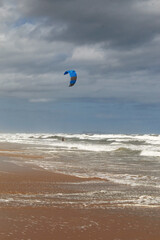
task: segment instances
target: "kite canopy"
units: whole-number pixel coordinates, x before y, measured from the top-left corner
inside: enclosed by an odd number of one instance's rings
[[[70,76],[70,83],[69,87],[73,86],[76,82],[77,78],[77,72],[76,74],[75,70],[69,70],[67,71],[66,72],[65,70],[64,75],[69,74]]]

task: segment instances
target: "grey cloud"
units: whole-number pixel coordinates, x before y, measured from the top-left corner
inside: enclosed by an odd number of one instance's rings
[[[13,13],[14,21],[9,22],[5,29],[1,31],[5,36],[4,41],[1,41],[0,64],[0,69],[1,95],[11,95],[15,97],[28,98],[35,102],[38,99],[50,99],[76,97],[82,98],[86,97],[97,98],[124,98],[141,101],[149,102],[158,101],[159,94],[158,90],[160,86],[159,79],[160,40],[159,35],[160,12],[150,11],[149,13],[146,4],[150,1],[128,1],[130,0],[112,1],[97,0],[87,1],[41,0],[17,0],[17,6],[10,13],[10,21]],[[78,70],[78,80],[74,90],[66,89],[69,79],[63,77],[63,72],[69,68],[74,68]]]
[[[45,25],[51,25],[57,23],[66,26],[62,32],[60,30],[59,34],[56,33],[54,28],[47,37],[49,41],[57,39],[63,40],[79,44],[105,42],[120,47],[129,47],[138,45],[150,40],[156,35],[160,33],[159,24],[160,26],[160,14],[154,13],[155,12],[149,13],[145,10],[145,5],[140,10],[137,4],[141,2],[144,3],[149,1],[117,1],[104,0],[96,1],[84,1],[86,0],[78,1],[57,1],[45,0],[47,1],[39,0],[34,1],[27,0],[22,10],[26,16],[32,17],[43,18],[46,20]]]

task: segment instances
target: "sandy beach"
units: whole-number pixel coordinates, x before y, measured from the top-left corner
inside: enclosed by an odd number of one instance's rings
[[[1,144],[0,151],[0,240],[45,240],[74,239],[82,240],[98,240],[102,239],[115,240],[160,240],[160,209],[149,208],[121,207],[113,208],[109,206],[105,208],[101,205],[89,208],[84,205],[80,204],[78,198],[73,206],[65,203],[63,199],[58,199],[55,205],[56,198],[45,202],[45,197],[58,194],[58,196],[65,194],[75,194],[83,190],[79,188],[79,184],[73,184],[87,181],[88,179],[71,176],[52,172],[33,165],[16,164],[24,159],[40,159],[44,157],[39,154],[27,154],[25,147],[21,148],[20,145],[12,144]],[[43,200],[41,205],[35,198],[36,196]],[[74,185],[74,188],[69,187],[69,182]],[[34,200],[29,202],[28,198]]]

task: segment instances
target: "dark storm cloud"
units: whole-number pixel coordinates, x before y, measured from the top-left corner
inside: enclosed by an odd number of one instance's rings
[[[60,31],[59,34],[55,34],[55,29],[51,30],[49,35],[47,36],[49,41],[57,39],[72,42],[79,44],[103,42],[104,43],[126,48],[130,46],[135,46],[151,40],[155,36],[160,33],[160,16],[154,11],[149,11],[149,7],[154,7],[154,3],[148,6],[149,1],[125,0],[113,0],[115,1],[107,0],[103,0],[95,1],[97,0],[88,1],[84,0],[78,1],[68,0],[70,1],[62,0],[34,0],[36,1],[27,0],[23,6],[22,10],[26,16],[36,18],[43,18],[46,20],[45,24],[50,26],[55,25],[55,23],[59,24],[64,27],[63,31]]]
[[[159,129],[159,112],[160,100],[159,96],[160,82],[160,0],[58,0],[0,0],[0,104],[2,120],[0,127],[6,129],[19,129],[20,123],[23,131],[28,125],[27,130],[57,129],[66,131],[66,121],[72,125],[68,130],[93,130],[111,131],[128,130],[138,129],[137,121],[139,121],[139,133],[143,129],[148,131],[150,125],[150,131]],[[76,70],[78,74],[77,84],[72,88],[68,88],[69,82],[69,76],[63,76],[64,71],[72,68]],[[6,105],[7,111],[2,111]],[[155,127],[152,122],[155,118]]]
[[[9,95],[28,98],[32,101],[70,97],[76,98],[82,98],[87,97],[94,98],[122,98],[143,101],[159,101],[159,94],[158,90],[160,87],[159,77],[160,41],[160,3],[156,0],[109,0],[83,0],[79,1],[75,0],[22,0],[16,0],[16,4],[9,0],[6,0],[0,10],[0,44],[1,48],[0,55],[0,95]],[[78,72],[78,80],[76,86],[73,91],[67,89],[69,78],[63,77],[63,72],[70,68],[75,68]]]

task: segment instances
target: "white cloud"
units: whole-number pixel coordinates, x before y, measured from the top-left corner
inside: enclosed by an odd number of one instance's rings
[[[30,99],[29,102],[35,103],[33,102],[37,103],[40,102],[42,103],[45,102],[43,103],[48,102],[52,101],[52,99],[49,99],[45,98],[47,99],[43,98],[39,98],[35,99]]]
[[[103,61],[105,57],[104,54],[103,50],[100,47],[96,46],[82,46],[75,48],[73,51],[72,58],[73,60],[84,61]]]
[[[159,84],[157,80],[159,77],[159,61],[160,55],[159,51],[160,43],[158,34],[152,35],[152,27],[148,26],[147,30],[152,39],[147,42],[140,44],[131,47],[126,43],[125,48],[112,45],[112,42],[108,41],[107,36],[117,33],[117,41],[122,38],[128,38],[127,31],[136,38],[134,35],[136,27],[131,32],[131,28],[120,29],[118,24],[110,15],[110,22],[106,22],[106,18],[98,18],[99,23],[93,21],[94,30],[91,34],[97,43],[91,45],[89,37],[83,42],[71,41],[68,37],[70,33],[75,34],[80,34],[79,30],[75,33],[77,25],[73,26],[73,33],[71,27],[69,33],[66,32],[68,22],[63,20],[63,16],[59,21],[59,15],[57,12],[57,21],[44,16],[31,19],[29,15],[24,18],[24,14],[20,10],[25,9],[24,2],[20,1],[15,1],[19,4],[11,4],[11,1],[6,1],[4,5],[0,8],[0,88],[0,96],[6,96],[11,95],[15,97],[27,98],[31,101],[48,101],[48,99],[68,97],[121,97],[125,96],[137,99],[137,92],[140,99],[140,90],[143,92],[142,98],[149,96],[146,84],[151,94],[154,93],[154,99],[159,96],[157,91]],[[64,70],[75,68],[78,73],[78,78],[77,83],[74,89],[67,89],[69,79],[63,76]],[[154,3],[158,9],[158,1],[154,1],[141,2],[140,10],[146,10],[149,4]],[[80,29],[83,33],[83,27],[87,33],[87,24]],[[127,13],[124,17],[129,19],[132,24],[132,20]],[[64,32],[63,38],[58,39],[57,36]],[[138,84],[136,83],[141,83],[141,87],[139,92],[137,89]],[[104,36],[105,26],[107,26],[107,32]],[[119,14],[119,19],[125,20]],[[136,76],[133,83],[132,76]],[[136,12],[137,1],[134,7]],[[93,12],[92,17],[96,19]],[[139,29],[143,31],[142,25]],[[98,38],[102,33],[102,38]],[[154,20],[151,25],[154,26]],[[37,12],[39,6],[37,4]],[[147,71],[147,75],[143,74]],[[114,6],[110,6],[114,9]],[[123,9],[121,8],[121,14]]]

